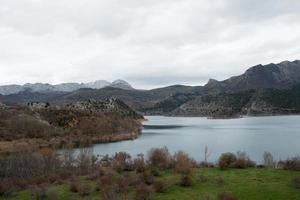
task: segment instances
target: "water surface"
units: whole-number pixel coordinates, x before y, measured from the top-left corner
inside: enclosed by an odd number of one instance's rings
[[[254,161],[261,162],[263,153],[267,151],[271,152],[276,159],[283,159],[300,154],[300,116],[282,116],[260,117],[248,117],[237,119],[219,119],[215,120],[199,117],[175,117],[149,116],[144,124],[144,128],[140,137],[136,140],[94,145],[94,154],[112,154],[115,152],[124,151],[128,152],[132,155],[136,155],[140,153],[146,154],[152,147],[158,147],[167,146],[170,151],[174,152],[178,150],[183,150],[188,153],[197,160],[203,160],[205,146],[208,146],[210,153],[209,161],[216,161],[218,157],[221,153],[227,152],[246,151]]]

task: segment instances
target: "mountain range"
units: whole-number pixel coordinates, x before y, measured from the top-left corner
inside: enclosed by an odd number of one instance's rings
[[[222,81],[210,79],[206,85],[202,86],[194,86],[174,85],[166,87],[149,90],[138,90],[134,89],[125,81],[119,80],[112,83],[97,81],[93,83],[81,84],[71,84],[67,83],[68,87],[61,87],[67,84],[60,84],[59,87],[48,85],[50,89],[36,89],[32,87],[25,89],[18,91],[13,85],[11,91],[7,93],[0,92],[7,95],[0,95],[0,101],[7,104],[11,104],[24,103],[30,101],[50,102],[56,104],[66,104],[88,99],[103,100],[111,97],[115,97],[124,101],[127,105],[144,114],[148,115],[152,114],[165,115],[220,116],[237,116],[243,114],[279,114],[300,113],[300,107],[298,101],[300,98],[300,60],[286,61],[276,64],[258,65],[251,67],[242,74]]]
[[[98,80],[93,82],[83,83],[64,83],[52,85],[47,83],[35,83],[33,84],[29,83],[22,85],[8,85],[0,86],[0,94],[5,95],[7,95],[19,93],[24,91],[37,92],[45,93],[54,92],[70,92],[83,88],[85,88],[100,89],[108,86],[111,87],[119,88],[127,90],[132,90],[134,89],[130,84],[123,80],[118,79],[112,82],[109,82],[105,80]]]

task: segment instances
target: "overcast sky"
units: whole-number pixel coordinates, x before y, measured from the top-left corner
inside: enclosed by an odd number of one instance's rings
[[[117,79],[123,79],[129,82],[136,88],[150,88],[178,83],[183,84],[202,85],[210,78],[221,80],[241,73],[249,67],[260,63],[265,64],[272,62],[276,63],[285,60],[291,60],[300,59],[300,0],[295,0],[0,0],[0,84],[39,82],[59,83],[64,82],[87,82],[102,79],[110,81]]]

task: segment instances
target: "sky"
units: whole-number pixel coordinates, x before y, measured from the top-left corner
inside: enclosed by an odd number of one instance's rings
[[[96,80],[107,80],[124,79],[137,88],[152,88],[175,84],[196,85],[203,85],[211,78],[222,80],[232,76],[241,74],[248,68],[257,64],[277,63],[286,60],[292,61],[300,58],[300,0],[165,0],[0,0],[0,84],[19,84],[39,82],[55,84],[65,82],[88,82]]]

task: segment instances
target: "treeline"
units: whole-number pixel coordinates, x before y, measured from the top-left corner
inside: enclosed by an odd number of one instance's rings
[[[132,199],[141,200],[150,198],[156,192],[162,192],[174,184],[184,187],[188,187],[193,185],[193,176],[192,172],[195,168],[210,167],[215,167],[223,170],[227,168],[245,168],[254,167],[261,168],[265,167],[276,168],[282,168],[288,170],[300,170],[300,158],[298,157],[279,162],[275,162],[272,155],[266,152],[264,155],[264,164],[258,165],[250,159],[248,155],[244,152],[232,153],[225,153],[221,155],[217,163],[197,162],[186,153],[182,151],[171,154],[166,147],[151,149],[145,157],[142,153],[134,157],[125,152],[116,153],[112,156],[107,155],[103,156],[94,156],[92,148],[81,148],[77,153],[71,148],[66,148],[58,153],[55,149],[45,148],[38,152],[22,152],[0,157],[0,195],[5,196],[12,196],[14,191],[18,191],[24,189],[29,189],[35,199],[40,199],[47,196],[50,199],[55,199],[57,191],[48,190],[48,184],[57,183],[63,183],[68,185],[71,192],[77,193],[82,196],[89,195],[93,189],[99,191],[103,200],[113,200],[122,195],[126,199]],[[159,178],[161,174],[167,172],[178,174],[179,178],[176,182]],[[95,189],[79,180],[83,176],[96,183]],[[229,193],[220,193],[220,199],[237,199]],[[297,188],[300,183],[300,179],[296,177],[293,181]],[[224,180],[219,179],[218,184],[223,184]],[[201,180],[206,178],[204,173],[200,178]],[[134,192],[130,192],[133,188]]]

